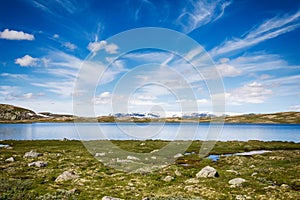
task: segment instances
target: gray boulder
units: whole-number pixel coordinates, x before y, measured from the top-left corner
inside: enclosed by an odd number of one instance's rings
[[[167,176],[163,178],[163,181],[168,182],[172,181],[172,180],[175,178],[171,176]]]
[[[212,167],[208,166],[205,167],[199,171],[196,175],[197,178],[202,178],[200,177],[208,178],[215,177],[219,177],[219,175],[216,169]]]
[[[48,163],[43,161],[34,161],[36,162],[32,162],[27,165],[30,167],[34,166],[39,167],[43,167],[47,166]]]
[[[60,182],[74,179],[79,178],[79,174],[78,176],[74,171],[66,171],[64,172],[56,178],[55,182]]]
[[[128,155],[127,158],[128,160],[139,161],[140,161],[140,159],[134,156],[132,156]]]
[[[35,158],[40,156],[44,156],[42,155],[44,154],[36,152],[35,150],[31,150],[30,152],[26,152],[23,157],[26,158]]]
[[[100,153],[96,153],[95,156],[98,157],[102,157],[106,155],[106,153],[104,152]]]
[[[178,153],[175,155],[174,156],[175,160],[176,159],[184,156],[182,155],[184,154]]]
[[[9,162],[14,162],[15,161],[13,157],[9,157],[11,158],[8,158],[4,161]]]
[[[235,179],[231,179],[228,183],[234,187],[241,187],[244,182],[246,182],[246,180],[242,178],[233,178]]]

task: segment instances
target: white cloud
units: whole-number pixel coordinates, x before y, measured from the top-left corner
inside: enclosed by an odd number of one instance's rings
[[[62,46],[72,51],[76,49],[78,47],[76,45],[69,42],[66,42],[62,44]]]
[[[244,34],[240,39],[236,38],[225,42],[221,45],[213,49],[210,53],[213,57],[243,49],[257,44],[262,42],[276,37],[283,34],[287,33],[296,29],[300,26],[299,17],[300,19],[300,10],[294,14],[290,15],[278,16],[268,20],[264,22],[255,28],[251,29],[248,33]]]
[[[293,105],[289,107],[289,110],[294,111],[300,111],[300,105]]]
[[[100,94],[92,99],[92,102],[95,104],[110,104],[112,100],[112,94],[109,92],[104,92]]]
[[[254,76],[256,72],[265,72],[269,70],[286,69],[292,67],[290,66],[289,66],[287,62],[280,57],[280,56],[272,54],[268,54],[264,52],[253,52],[255,53],[247,54],[231,59],[227,58],[223,58],[219,60],[220,64],[216,64],[216,67],[219,71],[221,75],[225,76],[229,76],[233,77],[245,74],[254,74]],[[261,76],[260,79],[265,79],[270,78],[269,76]]]
[[[38,58],[34,58],[29,55],[25,55],[25,56],[21,58],[17,58],[15,61],[15,64],[18,64],[23,67],[28,66],[36,66],[38,61]]]
[[[227,6],[231,5],[231,1],[225,1],[221,0],[213,1],[214,2],[205,0],[197,1],[190,0],[187,4],[187,7],[183,9],[180,16],[176,20],[179,25],[183,27],[183,32],[188,33],[204,25],[217,20],[221,18],[222,17]]]
[[[224,77],[233,77],[241,74],[242,72],[242,71],[238,69],[231,65],[227,64],[220,64],[216,66],[216,67],[220,74]]]
[[[0,38],[10,40],[35,40],[34,35],[26,33],[25,33],[22,31],[18,31],[6,29],[2,32],[0,32]]]
[[[91,51],[95,55],[99,50],[103,50],[104,49],[107,53],[112,54],[118,53],[117,52],[117,51],[119,47],[115,44],[111,43],[112,44],[108,44],[107,41],[104,40],[100,41],[90,42],[87,47],[87,49]]]
[[[40,97],[45,96],[45,94],[43,93],[34,93],[30,92],[26,93],[22,92],[21,88],[16,86],[0,86],[0,99],[5,101],[22,100],[20,101],[31,99],[36,99]]]
[[[60,36],[57,34],[55,34],[54,33],[53,38],[58,39]]]
[[[225,95],[230,104],[237,104],[252,103],[256,104],[259,103],[263,103],[269,96],[273,94],[273,92],[272,90],[267,88],[267,86],[260,83],[254,81],[254,82],[245,85],[239,88],[235,89],[229,93],[226,93]]]

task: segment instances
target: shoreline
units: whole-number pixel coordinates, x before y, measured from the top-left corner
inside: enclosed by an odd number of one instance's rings
[[[107,123],[122,123],[151,124],[201,124],[205,124],[216,123],[216,124],[220,123],[225,125],[226,124],[250,124],[256,125],[254,124],[263,125],[300,125],[300,122],[295,123],[289,122],[276,122],[278,123],[272,122],[236,122],[216,121],[193,121],[189,120],[175,121],[156,121],[158,120],[152,121],[124,121],[110,121],[112,122],[98,121],[93,120],[87,121],[89,120],[82,121],[66,120],[68,121],[60,120],[16,120],[12,121],[8,120],[2,120],[1,122],[0,120],[0,124],[24,124],[45,123],[55,123],[59,124],[60,123],[96,123],[94,124],[100,123],[98,124]]]

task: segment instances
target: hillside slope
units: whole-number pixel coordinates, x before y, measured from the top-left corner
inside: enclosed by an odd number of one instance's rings
[[[0,120],[6,120],[10,121],[17,120],[29,120],[38,118],[37,114],[34,111],[27,109],[15,106],[6,104],[0,104]]]

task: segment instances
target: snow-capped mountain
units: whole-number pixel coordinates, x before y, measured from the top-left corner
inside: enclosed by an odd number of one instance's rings
[[[109,115],[118,118],[166,118],[173,118],[177,117],[188,118],[195,118],[208,117],[212,117],[216,115],[214,115],[208,112],[194,113],[190,113],[172,112],[168,112],[161,115],[158,113],[150,113],[142,112],[144,113],[135,112],[133,113],[119,113],[111,114]]]

